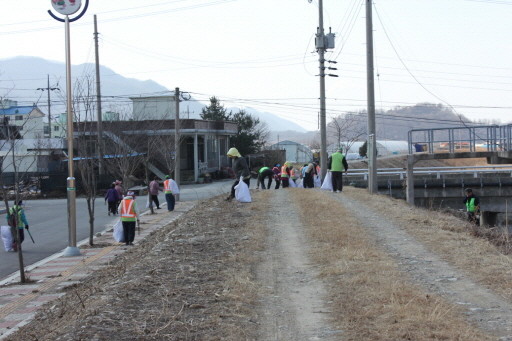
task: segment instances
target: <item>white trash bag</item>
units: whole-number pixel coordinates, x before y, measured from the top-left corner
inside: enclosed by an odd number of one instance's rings
[[[170,185],[172,193],[172,194],[177,195],[175,194],[180,194],[180,191],[178,186],[176,182],[172,179],[170,179],[171,181]]]
[[[294,180],[290,178],[289,181],[289,187],[294,188],[298,187],[297,186],[297,185]]]
[[[13,237],[11,231],[11,227],[9,226],[1,226],[1,236],[4,246],[5,250],[8,251],[13,249]]]
[[[333,190],[332,181],[332,173],[328,171],[321,186],[322,191],[323,190],[327,190],[331,191]]]
[[[116,224],[114,226],[113,235],[114,239],[118,242],[123,242],[125,241],[124,236],[124,232],[121,220],[118,220]]]
[[[321,187],[322,183],[321,185],[321,180],[319,175],[316,175],[314,178],[314,187]]]
[[[235,198],[240,202],[244,203],[248,203],[252,202],[251,196],[249,188],[245,182],[243,181],[243,177],[240,177],[239,183],[235,186]]]

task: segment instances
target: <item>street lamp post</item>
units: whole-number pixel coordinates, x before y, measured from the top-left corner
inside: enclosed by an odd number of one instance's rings
[[[87,10],[88,6],[89,0],[85,0],[85,4],[83,9],[77,17],[70,19],[69,16],[78,12],[81,6],[81,0],[76,0],[72,1],[68,0],[50,0],[55,11],[65,16],[64,20],[56,16],[49,10],[48,12],[55,20],[65,23],[65,44],[66,66],[66,84],[67,106],[67,129],[68,163],[67,193],[68,213],[68,246],[64,251],[63,256],[76,256],[80,255],[80,251],[77,246],[76,235],[76,184],[74,176],[74,166],[73,161],[74,155],[73,148],[73,140],[74,136],[73,125],[72,98],[71,67],[70,38],[70,28],[69,23],[77,20],[83,16]]]

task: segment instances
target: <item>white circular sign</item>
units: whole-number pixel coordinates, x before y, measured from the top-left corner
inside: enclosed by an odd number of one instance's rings
[[[65,15],[70,15],[75,13],[80,9],[81,5],[81,0],[51,0],[53,8],[59,13]]]

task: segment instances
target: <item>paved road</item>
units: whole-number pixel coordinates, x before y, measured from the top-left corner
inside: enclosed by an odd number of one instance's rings
[[[27,234],[23,245],[23,249],[25,266],[35,263],[55,253],[62,251],[68,244],[67,205],[67,199],[49,199],[45,200],[32,200],[24,201],[27,219],[36,244],[33,244]],[[185,185],[181,187],[180,201],[191,201],[204,199],[227,193],[231,187],[232,181],[220,181],[209,184],[195,185]],[[82,198],[77,198],[77,242],[88,238],[89,233],[88,214],[86,201]],[[116,221],[119,217],[107,216],[107,209],[103,198],[97,198],[95,204],[96,211],[95,218],[95,232],[100,232]],[[9,253],[4,250],[2,242],[0,249],[0,279],[18,270],[18,258],[16,253]],[[139,210],[145,211],[147,196],[136,197]],[[0,225],[6,225],[5,215],[0,215]],[[160,203],[165,203],[164,195],[160,193],[159,197]],[[165,211],[166,206],[162,206]]]

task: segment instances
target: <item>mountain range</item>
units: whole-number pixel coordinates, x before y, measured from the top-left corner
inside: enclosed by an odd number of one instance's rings
[[[28,57],[27,56],[0,60],[0,97],[18,101],[19,105],[29,105],[36,103],[46,114],[47,110],[47,92],[41,89],[47,88],[47,77],[49,76],[51,88],[59,88],[51,91],[51,113],[60,113],[65,111],[64,101],[65,93],[65,64],[61,62],[51,61],[36,57]],[[174,89],[170,90],[154,81],[150,80],[141,81],[137,79],[125,77],[102,65],[100,71],[103,111],[109,111],[131,113],[131,104],[128,97],[169,95],[174,93]],[[305,133],[305,129],[293,122],[282,118],[275,114],[268,112],[263,112],[253,108],[242,108],[247,112],[257,117],[273,131],[291,130]],[[187,101],[182,102],[180,113],[182,117],[199,118],[202,109],[209,104],[197,100],[192,97]],[[72,65],[71,72],[73,80],[88,78],[95,83],[95,64],[87,63],[88,64]],[[227,108],[235,112],[241,108]]]

